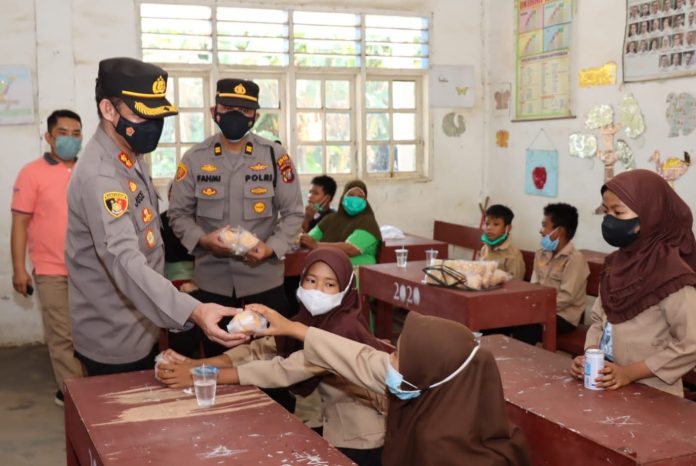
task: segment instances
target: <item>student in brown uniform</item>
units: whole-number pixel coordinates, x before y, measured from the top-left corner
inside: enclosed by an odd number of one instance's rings
[[[388,389],[389,404],[382,464],[386,466],[432,466],[451,465],[522,466],[531,464],[522,432],[508,421],[500,378],[494,358],[490,352],[477,346],[473,335],[465,326],[453,321],[412,312],[408,314],[395,353],[391,355],[373,348],[298,322],[290,322],[277,313],[258,306],[256,310],[267,317],[272,326],[264,333],[271,335],[287,335],[304,341],[304,354],[306,361],[324,368],[377,393],[383,393]]]
[[[512,228],[512,221],[514,217],[512,210],[505,206],[496,204],[491,206],[486,210],[485,225],[484,232],[481,239],[484,244],[480,253],[480,259],[487,261],[496,261],[498,264],[498,268],[512,274],[515,279],[523,280],[525,273],[525,263],[521,252],[512,242],[510,238],[510,232]]]
[[[602,386],[608,389],[616,389],[636,381],[679,396],[683,396],[681,377],[696,366],[696,275],[696,243],[692,229],[693,221],[691,210],[672,188],[657,174],[648,170],[634,170],[617,175],[602,187],[603,205],[606,213],[602,225],[603,238],[611,245],[620,248],[607,257],[600,284],[600,294],[592,310],[592,324],[586,337],[585,348],[602,348],[608,361],[603,371]],[[571,370],[578,377],[582,376],[583,357],[576,357]]]

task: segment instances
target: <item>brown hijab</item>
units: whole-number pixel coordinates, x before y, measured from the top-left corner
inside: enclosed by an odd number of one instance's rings
[[[340,250],[326,247],[315,249],[306,256],[300,281],[300,287],[308,270],[314,263],[320,261],[326,263],[335,273],[340,287],[342,291],[350,286],[339,306],[324,314],[313,317],[300,301],[299,306],[299,311],[292,320],[333,333],[370,346],[381,351],[392,353],[393,348],[378,340],[369,332],[366,320],[361,310],[360,301],[356,285],[356,277],[351,278],[354,270],[347,254]],[[303,343],[290,337],[275,337],[277,353],[286,359],[292,353],[303,349]],[[316,377],[297,384],[291,388],[294,393],[303,396],[309,395],[319,384],[321,378]]]
[[[638,214],[641,230],[633,243],[610,254],[606,259],[600,282],[602,305],[610,323],[616,324],[629,320],[685,286],[696,286],[696,243],[692,229],[693,220],[691,211],[687,205],[661,176],[649,170],[632,170],[618,175],[604,185],[601,191],[610,190],[615,194],[632,210]]]
[[[382,240],[381,233],[372,208],[368,202],[364,211],[354,216],[349,215],[345,210],[343,206],[343,199],[350,190],[357,187],[363,191],[367,200],[367,188],[364,182],[358,180],[354,180],[346,184],[340,200],[338,209],[335,213],[328,215],[317,225],[323,233],[322,241],[327,242],[344,242],[355,230],[362,229],[373,235],[378,241]]]
[[[526,466],[531,464],[522,432],[508,421],[500,378],[494,358],[489,351],[480,348],[468,366],[450,381],[431,389],[426,388],[444,379],[458,369],[470,355],[476,345],[473,334],[463,325],[450,320],[409,312],[399,342],[399,369],[405,380],[419,387],[424,392],[413,400],[401,400],[390,394],[384,450],[382,459],[384,466],[434,466],[449,465],[486,466]],[[413,389],[405,384],[403,389]]]

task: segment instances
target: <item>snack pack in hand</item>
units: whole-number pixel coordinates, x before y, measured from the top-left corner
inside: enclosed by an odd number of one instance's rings
[[[174,362],[174,361],[169,358],[166,353],[166,351],[163,351],[158,354],[155,358],[155,369],[154,374],[156,379],[161,382],[157,375],[159,367],[158,367],[160,363],[162,363],[166,364]]]
[[[229,333],[238,333],[253,334],[266,329],[268,325],[267,319],[263,316],[251,310],[245,310],[235,315],[228,325],[227,329]]]
[[[243,256],[251,249],[253,249],[258,244],[259,240],[249,231],[241,227],[235,228],[225,228],[220,232],[219,239],[237,255]]]
[[[445,285],[477,290],[484,290],[490,288],[499,286],[510,280],[513,276],[499,269],[496,261],[477,261],[455,260],[435,260],[435,268],[444,267],[455,271],[462,276],[466,277],[465,283],[456,283],[455,278],[446,274],[442,277],[437,276],[440,282],[445,281]],[[427,276],[427,282],[433,284],[441,284],[431,276]]]

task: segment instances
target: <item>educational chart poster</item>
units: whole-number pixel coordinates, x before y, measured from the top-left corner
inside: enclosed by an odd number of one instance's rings
[[[694,56],[696,49],[696,0],[653,0],[649,1],[627,0],[627,15],[623,54],[623,76],[625,82],[630,82],[670,78],[696,74],[696,60]]]
[[[556,197],[558,192],[558,150],[549,150],[527,149],[526,156],[525,183],[525,192],[528,194],[549,197]]]
[[[32,81],[30,68],[26,66],[0,66],[0,125],[9,125],[34,123],[34,107]]]
[[[519,120],[530,119],[544,119],[559,118],[571,116],[570,100],[571,92],[571,80],[569,51],[571,44],[573,5],[572,0],[516,0],[517,25],[516,46],[516,87],[515,118]]]

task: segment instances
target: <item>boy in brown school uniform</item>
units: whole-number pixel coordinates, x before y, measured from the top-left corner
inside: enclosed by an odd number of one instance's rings
[[[581,252],[574,247],[572,240],[578,227],[578,213],[576,208],[565,203],[549,204],[545,207],[541,231],[541,248],[535,254],[533,273],[530,282],[556,288],[557,334],[569,333],[574,330],[581,321],[584,315],[587,280],[590,272],[587,262]],[[534,324],[513,328],[512,337],[534,345],[541,340],[542,328],[541,324]]]
[[[525,265],[522,253],[515,245],[513,245],[509,236],[512,228],[511,224],[514,217],[512,210],[503,205],[496,204],[491,206],[486,210],[485,225],[484,232],[481,239],[484,244],[480,252],[480,259],[487,261],[496,261],[498,264],[498,268],[512,274],[514,279],[523,280],[525,273]]]

